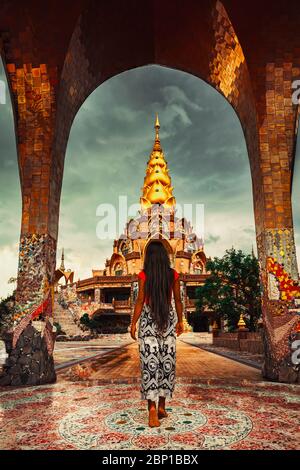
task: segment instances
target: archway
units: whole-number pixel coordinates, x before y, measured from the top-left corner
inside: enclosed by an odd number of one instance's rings
[[[78,1],[62,35],[62,47],[59,52],[45,47],[46,33],[40,37],[39,51],[31,49],[31,38],[19,48],[10,45],[9,38],[3,52],[12,89],[17,119],[17,131],[21,181],[23,192],[23,209],[21,251],[25,253],[30,245],[31,258],[23,257],[18,279],[18,304],[13,335],[13,350],[26,330],[31,318],[42,310],[46,319],[46,327],[42,340],[48,346],[44,369],[40,375],[23,374],[24,383],[43,383],[54,379],[51,358],[53,343],[51,331],[51,285],[54,272],[60,195],[65,151],[71,124],[77,111],[87,95],[107,79],[125,70],[150,63],[162,65],[192,73],[206,81],[223,94],[236,111],[245,134],[251,167],[258,252],[260,259],[264,301],[264,320],[266,332],[264,376],[274,380],[298,381],[298,370],[291,362],[290,340],[297,328],[298,318],[293,312],[292,305],[299,292],[291,207],[291,174],[294,160],[295,118],[297,110],[291,99],[293,77],[299,73],[298,25],[299,14],[296,1],[288,4],[289,15],[283,15],[286,6],[282,4],[270,11],[268,1],[265,6],[252,2],[247,17],[247,28],[243,28],[245,15],[229,1],[224,1],[230,18],[220,0],[197,3],[166,2],[162,5],[153,0],[145,5],[134,1],[129,5],[119,2],[119,8],[102,2],[91,1],[85,10]],[[280,285],[271,290],[269,280],[274,271],[274,262],[285,266],[285,275],[290,284],[297,284],[291,291]],[[260,12],[260,21],[270,25],[268,31],[263,27],[255,45],[251,32],[255,27],[258,7]],[[12,23],[5,14],[1,24],[5,24],[18,39],[18,25]],[[30,271],[26,268],[32,261],[38,268],[34,279],[30,282]],[[286,38],[283,46],[279,30],[283,30]],[[7,372],[8,382],[13,380],[9,366]],[[114,42],[110,39],[114,24]],[[19,364],[15,370],[23,371],[23,367]],[[75,18],[80,12],[80,16],[75,27]],[[68,48],[68,38],[73,34]],[[30,335],[37,334],[30,329]],[[100,43],[102,47],[92,47]]]
[[[115,235],[103,240],[95,238],[96,210],[99,202],[110,203],[116,210],[116,218],[119,220],[118,195],[127,196],[128,206],[135,203],[139,208],[140,187],[144,180],[147,163],[153,144],[155,111],[159,112],[161,143],[168,165],[179,212],[177,216],[181,219],[180,206],[192,203],[194,216],[196,203],[205,204],[205,251],[208,256],[222,256],[225,250],[234,244],[249,253],[255,242],[250,169],[246,146],[240,123],[233,109],[219,92],[196,77],[176,70],[157,66],[146,66],[123,73],[107,81],[90,95],[77,114],[71,130],[65,165],[60,218],[59,247],[65,246],[70,255],[66,264],[76,271],[76,278],[80,278],[80,294],[84,291],[92,301],[99,299],[99,291],[103,302],[111,304],[112,299],[121,300],[118,295],[121,279],[111,279],[109,288],[101,275],[115,276],[115,265],[120,262],[129,268],[123,270],[122,275],[130,274],[131,278],[122,280],[128,289],[128,300],[132,300],[129,286],[133,282],[132,275],[139,272],[141,265],[133,246],[127,247],[128,239],[117,239]],[[193,255],[194,248],[185,253],[174,239],[171,245],[166,241],[172,264],[179,272],[192,274],[182,283],[189,286],[185,297],[185,287],[182,291],[190,312],[195,310],[195,281],[192,275],[205,275],[206,256],[201,250]],[[119,234],[125,232],[125,220],[119,226]],[[143,256],[143,242],[139,241],[139,248]],[[189,215],[186,221],[196,227]],[[152,233],[152,237],[160,237],[159,233]],[[136,93],[142,83],[142,92]],[[103,305],[103,311],[110,305]],[[124,306],[118,305],[120,312]]]

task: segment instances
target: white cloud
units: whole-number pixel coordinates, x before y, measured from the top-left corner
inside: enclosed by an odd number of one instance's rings
[[[205,213],[205,226],[204,245],[206,237],[208,240],[211,236],[219,239],[204,246],[207,255],[212,257],[217,256],[223,256],[225,250],[230,248],[233,246],[246,252],[251,252],[252,246],[255,246],[255,232],[253,216],[246,212],[246,213],[241,210],[223,213]]]
[[[179,86],[169,85],[171,86],[167,86],[163,87],[162,91],[166,100],[169,105],[173,104],[177,105],[179,104],[187,106],[187,107],[199,112],[203,111],[204,108],[196,103],[190,100],[187,95],[183,90],[184,89],[177,87]]]
[[[14,244],[10,245],[0,246],[0,258],[1,262],[0,277],[0,297],[5,297],[10,294],[11,294],[14,288],[14,284],[8,284],[8,280],[12,277],[16,277],[17,273],[18,259],[18,244]]]

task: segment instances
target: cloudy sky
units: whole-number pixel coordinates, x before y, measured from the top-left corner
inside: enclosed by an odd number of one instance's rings
[[[72,127],[67,150],[62,194],[58,244],[59,256],[64,246],[66,267],[75,270],[75,279],[90,276],[93,268],[102,268],[106,258],[111,255],[113,239],[97,239],[96,226],[100,219],[95,212],[100,203],[108,203],[118,208],[118,196],[127,196],[129,205],[139,201],[147,161],[153,145],[155,112],[159,114],[161,129],[161,142],[168,162],[176,199],[178,203],[204,204],[204,222],[205,250],[208,256],[222,256],[225,250],[233,245],[250,253],[253,245],[256,252],[250,169],[245,142],[239,121],[233,110],[223,97],[204,82],[190,75],[158,66],[148,66],[124,73],[106,82],[91,94],[78,112]],[[21,204],[12,114],[8,99],[7,105],[0,105],[0,189],[0,297],[5,295],[13,289],[7,282],[8,278],[16,275]],[[293,194],[297,246],[300,255],[300,154],[299,144],[297,154]],[[0,69],[0,79],[4,79],[3,69]]]

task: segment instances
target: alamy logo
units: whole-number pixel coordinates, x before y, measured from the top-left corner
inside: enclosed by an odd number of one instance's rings
[[[0,80],[0,104],[6,104],[6,91],[5,82],[2,80]]]
[[[299,365],[300,363],[300,340],[296,340],[292,342],[291,348],[293,352],[291,356],[291,360],[293,365]]]
[[[176,234],[177,238],[183,238],[188,237],[190,243],[193,243],[193,236],[197,238],[195,234],[202,239],[204,238],[204,205],[199,203],[192,204],[188,203],[182,204],[176,203],[175,219],[173,220],[170,212],[158,204],[153,204],[149,212],[143,214],[140,211],[140,204],[136,204],[128,205],[128,200],[126,195],[119,195],[119,206],[115,207],[113,204],[105,203],[100,204],[96,209],[96,216],[100,218],[96,227],[96,235],[98,239],[114,239],[128,236],[132,239],[146,238],[144,239],[159,237],[161,233],[165,238],[170,238],[171,230]],[[188,221],[193,221],[194,230]],[[126,226],[126,235],[123,231]]]
[[[295,106],[296,105],[300,104],[300,80],[294,80],[292,83],[292,89],[295,90],[292,94],[292,102]]]

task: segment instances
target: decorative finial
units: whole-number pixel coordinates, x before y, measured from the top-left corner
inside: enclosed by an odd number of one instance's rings
[[[158,141],[159,141],[159,133],[160,125],[158,117],[158,114],[156,114],[155,128],[156,133],[155,140]]]
[[[155,128],[158,128],[156,127],[160,128],[159,117],[158,119],[158,114],[156,114],[156,117]]]
[[[244,320],[243,315],[241,312],[238,323],[238,328],[241,329],[245,329],[246,325],[245,321]]]
[[[65,271],[64,258],[64,247],[62,250],[61,262],[60,269],[61,271]]]

